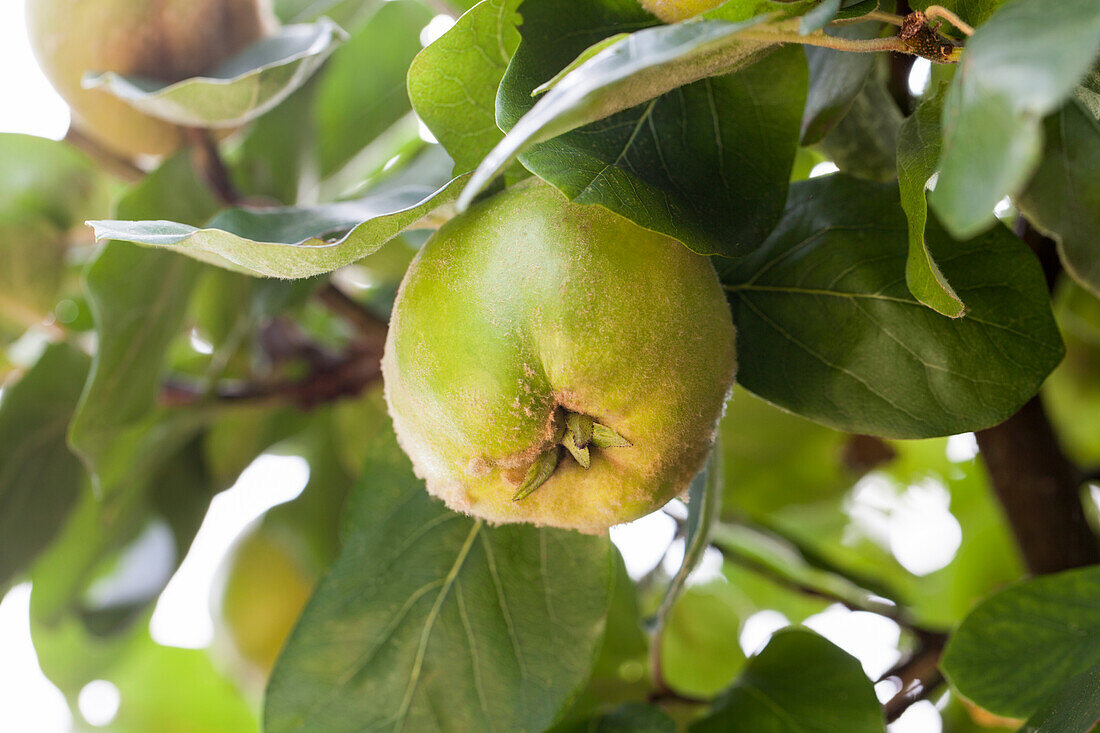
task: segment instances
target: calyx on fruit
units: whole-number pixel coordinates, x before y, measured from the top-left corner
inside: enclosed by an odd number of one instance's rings
[[[127,156],[142,154],[162,155],[171,152],[182,143],[182,129],[137,111],[105,91],[82,89],[81,82],[85,73],[113,71],[125,75],[137,75],[169,83],[206,73],[274,28],[275,21],[267,0],[27,0],[27,23],[32,46],[47,78],[71,107],[75,126],[114,152]]]
[[[674,240],[640,227],[602,207],[573,204],[549,185],[531,180],[500,193],[444,225],[414,259],[398,292],[383,360],[386,397],[399,440],[430,491],[453,508],[497,523],[524,522],[597,532],[648,513],[683,491],[705,462],[735,371],[734,331],[728,306],[712,264]]]
[[[643,8],[667,23],[673,23],[691,18],[721,5],[726,0],[638,0]]]

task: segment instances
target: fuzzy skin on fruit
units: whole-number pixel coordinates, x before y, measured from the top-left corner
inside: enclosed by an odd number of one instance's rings
[[[277,25],[268,0],[27,0],[26,9],[29,36],[36,56],[49,81],[71,107],[75,126],[111,150],[128,158],[138,154],[165,155],[179,147],[183,139],[181,128],[138,112],[103,90],[84,90],[80,84],[85,73],[113,71],[125,75],[139,75],[170,83],[211,71],[223,61],[273,29]]]
[[[735,373],[734,330],[728,306],[712,264],[674,240],[642,228],[602,207],[573,204],[551,186],[533,180],[496,195],[443,226],[416,256],[398,292],[382,364],[386,396],[398,438],[429,490],[452,508],[497,523],[524,522],[598,532],[654,511],[684,490],[705,461]],[[559,408],[586,415],[614,430],[633,446],[593,450],[589,470],[565,455],[549,479],[524,500],[512,499],[533,461],[554,443],[554,416]]]
[[[639,0],[642,7],[666,23],[673,23],[691,18],[721,5],[726,0]]]

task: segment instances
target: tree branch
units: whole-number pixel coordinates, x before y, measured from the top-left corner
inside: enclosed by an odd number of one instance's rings
[[[976,433],[982,457],[989,471],[994,491],[1005,510],[1028,568],[1033,574],[1045,574],[1100,562],[1100,544],[1088,525],[1080,495],[1080,473],[1062,452],[1040,400],[1036,395],[1018,412],[1000,425]]]
[[[71,124],[65,136],[64,141],[83,151],[99,163],[109,172],[122,180],[131,183],[139,181],[145,177],[146,173],[132,161],[107,149],[72,125]]]
[[[928,635],[917,632],[919,646],[907,659],[882,675],[878,682],[891,679],[896,681],[899,690],[884,706],[884,713],[887,723],[891,723],[898,719],[910,706],[928,697],[945,681],[937,666],[946,642],[946,635],[938,634]]]
[[[192,160],[196,170],[200,172],[213,193],[224,205],[231,206],[242,203],[243,198],[232,183],[230,175],[218,148],[217,143],[207,130],[196,128],[188,128],[186,133],[191,146]]]
[[[1081,501],[1081,472],[1063,453],[1040,399],[1037,395],[1014,415],[999,425],[976,433],[982,457],[989,471],[994,491],[1005,510],[1028,568],[1033,574],[1044,574],[1100,562],[1100,543],[1089,527]],[[1033,250],[1042,265],[1049,289],[1053,289],[1061,273],[1055,243],[1036,230],[1021,216],[1016,223],[1015,232]]]
[[[266,383],[247,383],[236,385],[220,385],[211,392],[191,383],[180,380],[170,380],[161,388],[160,403],[168,407],[184,407],[212,401],[251,404],[285,404],[308,410],[327,402],[357,395],[381,378],[381,352],[371,345],[355,343],[342,355],[333,361],[314,365],[308,376],[299,380],[282,380]]]

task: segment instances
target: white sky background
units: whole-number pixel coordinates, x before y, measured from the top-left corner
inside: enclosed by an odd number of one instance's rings
[[[209,645],[213,633],[208,600],[221,559],[240,533],[269,507],[295,497],[305,485],[309,469],[301,459],[264,456],[243,475],[236,486],[216,498],[189,555],[158,602],[151,624],[152,635],[160,643],[197,648]],[[73,719],[60,693],[41,673],[29,638],[29,584],[13,588],[0,603],[0,730],[12,733],[69,733]],[[23,0],[0,0],[0,133],[22,133],[61,139],[70,123],[67,107],[45,80],[35,62],[26,38]],[[888,529],[910,544],[896,554],[912,556],[913,571],[934,569],[949,561],[957,546],[956,529],[943,496],[934,489],[918,491],[908,506],[892,512]],[[858,657],[870,676],[879,674],[896,660],[899,629],[891,621],[869,614],[855,614],[835,605],[806,623]],[[612,531],[612,538],[623,552],[631,576],[640,577],[658,564],[673,538],[674,521],[659,513]],[[117,693],[109,683],[91,683],[80,696],[79,707],[88,721],[101,725],[109,723],[118,704]],[[773,632],[787,623],[781,614],[767,610],[745,621],[740,642],[748,654],[759,649]],[[940,733],[940,719],[931,703],[921,703],[890,728],[891,733]],[[721,556],[711,549],[691,581],[700,582],[720,577]],[[872,488],[866,491],[868,521],[884,522],[882,499]],[[426,43],[446,30],[448,24],[436,18],[421,36]],[[915,92],[927,84],[927,64],[918,63],[911,83]],[[682,540],[668,554],[665,565],[673,572],[683,552]],[[946,534],[946,542],[936,542],[936,532]],[[823,166],[819,175],[836,169]]]

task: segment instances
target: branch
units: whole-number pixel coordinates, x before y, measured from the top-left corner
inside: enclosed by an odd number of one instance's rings
[[[989,471],[993,489],[1005,510],[1028,569],[1035,574],[1044,574],[1100,562],[1100,543],[1090,529],[1083,509],[1080,492],[1082,472],[1064,455],[1038,395],[1005,422],[976,434],[981,455]],[[1036,230],[1021,216],[1016,223],[1015,232],[1034,251],[1043,269],[1049,289],[1053,289],[1061,274],[1055,243]]]
[[[1079,471],[1062,452],[1038,395],[1005,422],[976,434],[981,455],[989,471],[993,488],[1007,515],[1028,568],[1034,574],[1050,573],[1100,562],[1100,545],[1090,529],[1081,503]]]
[[[898,684],[899,690],[884,706],[884,712],[887,723],[891,723],[898,719],[909,707],[931,695],[945,680],[938,668],[939,661],[946,642],[946,634],[925,635],[918,632],[919,646],[906,660],[885,673],[878,681],[893,679]]]
[[[87,154],[99,163],[112,174],[124,181],[131,183],[136,182],[144,178],[147,173],[132,161],[107,149],[72,125],[71,124],[63,140]]]
[[[250,383],[218,386],[210,393],[194,384],[178,380],[168,380],[161,390],[160,403],[168,407],[182,407],[211,402],[246,404],[279,404],[290,405],[309,410],[321,404],[342,398],[355,396],[381,378],[381,352],[369,344],[352,344],[344,354],[330,363],[315,365],[308,376],[300,380],[283,380],[266,383]]]
[[[209,187],[222,204],[231,206],[243,203],[243,198],[232,183],[230,175],[218,148],[217,143],[207,129],[188,128],[186,133],[191,146],[192,160],[196,170],[200,172]]]

